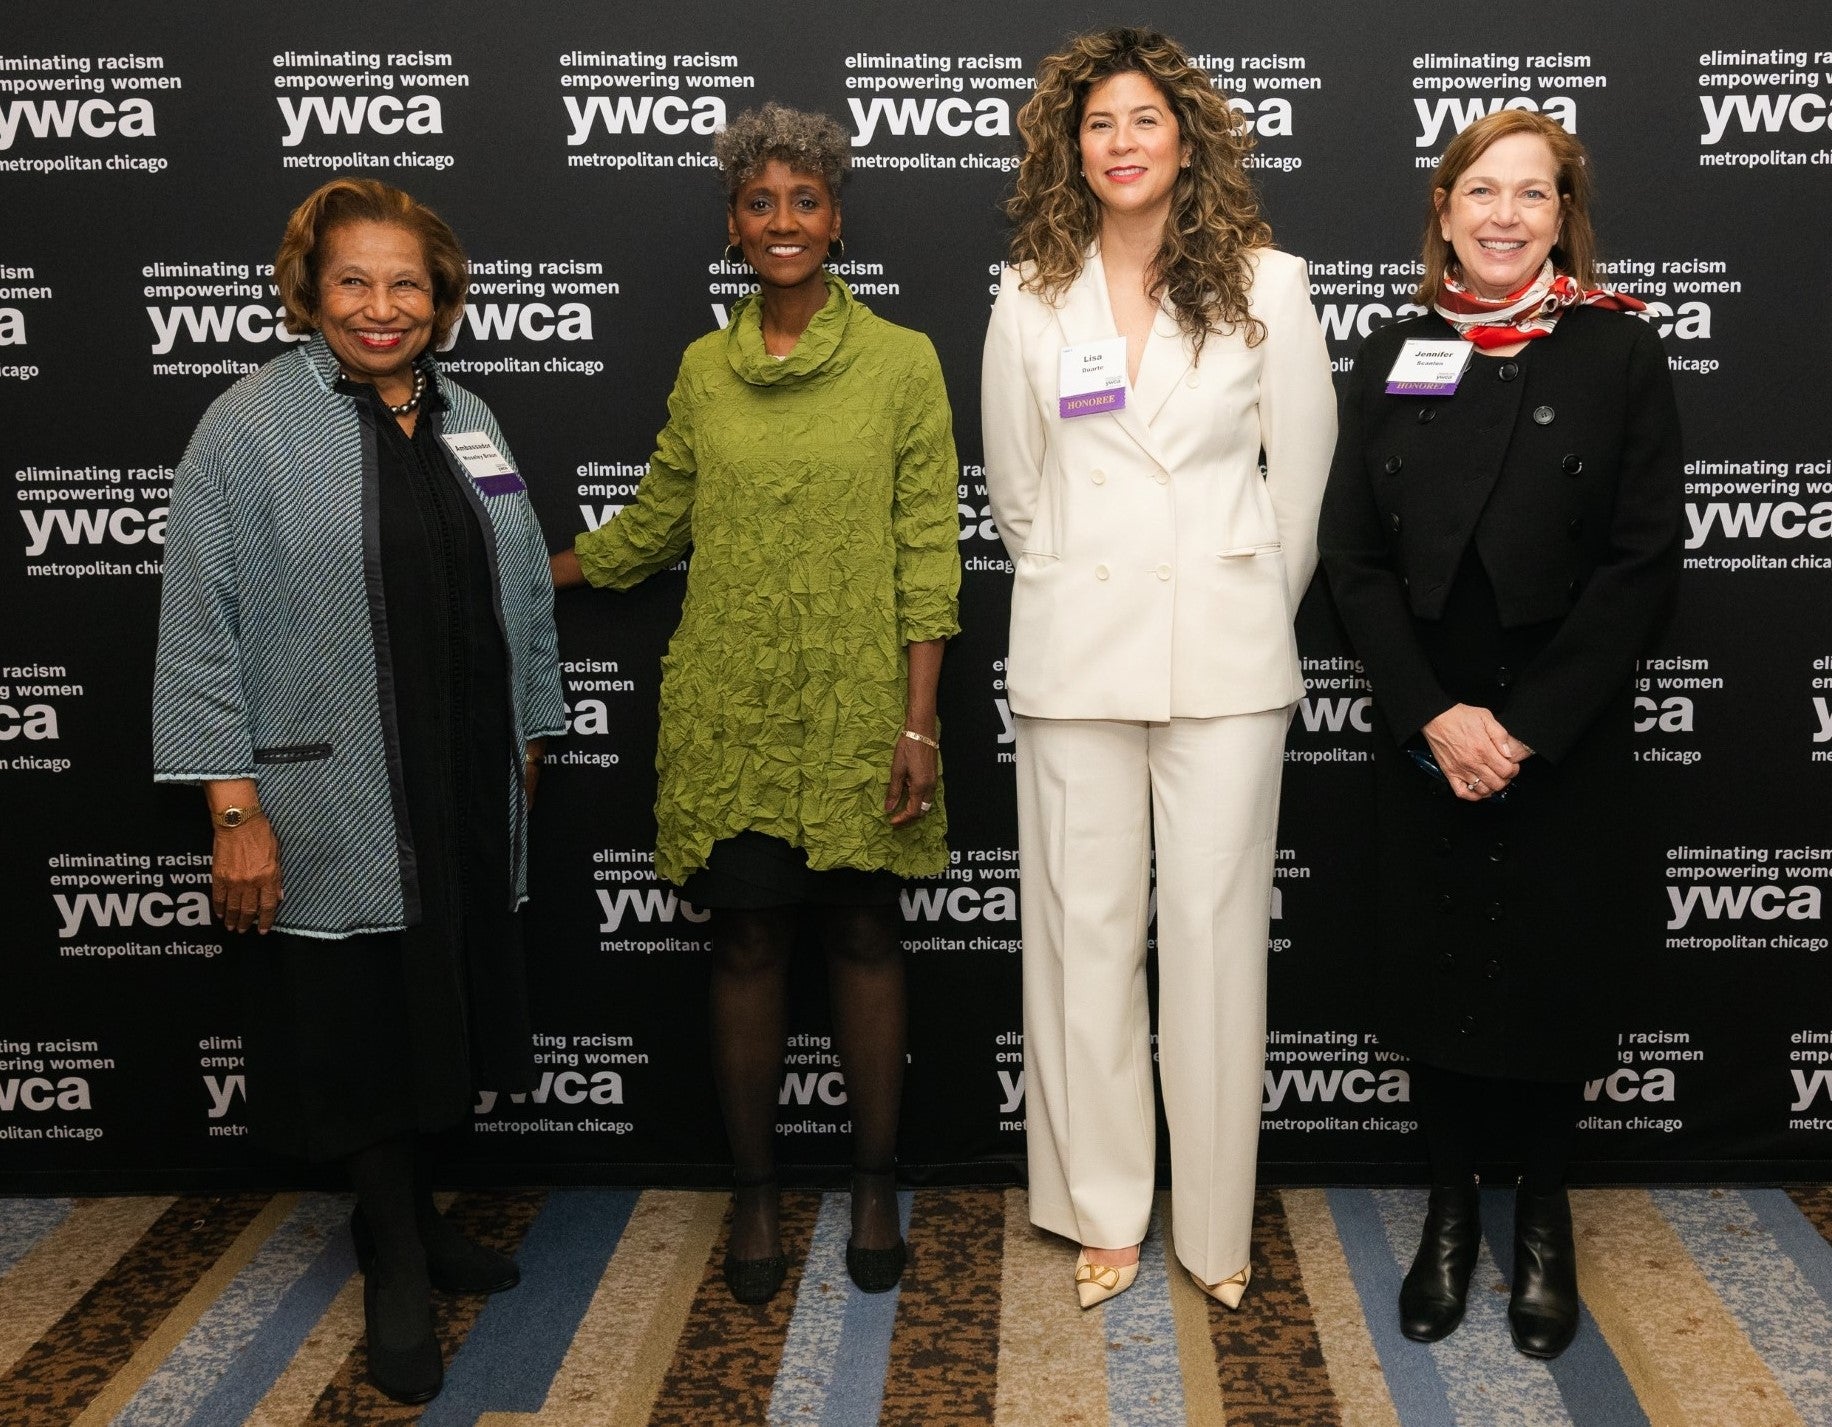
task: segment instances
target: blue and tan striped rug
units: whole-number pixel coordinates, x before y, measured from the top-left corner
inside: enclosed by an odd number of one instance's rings
[[[492,1300],[441,1299],[448,1387],[426,1410],[394,1406],[364,1383],[360,1291],[345,1225],[348,1199],[329,1195],[0,1200],[0,1423],[8,1427],[209,1427],[421,1422],[483,1427],[717,1427],[721,1424],[946,1424],[1313,1427],[1576,1424],[1586,1427],[1781,1427],[1832,1421],[1832,1190],[1586,1190],[1575,1194],[1585,1314],[1575,1346],[1551,1365],[1517,1356],[1507,1339],[1508,1195],[1484,1202],[1489,1234],[1465,1326],[1447,1342],[1424,1348],[1399,1337],[1392,1303],[1424,1209],[1421,1191],[1342,1189],[1261,1192],[1252,1289],[1240,1313],[1226,1313],[1165,1266],[1161,1224],[1154,1224],[1138,1286],[1097,1311],[1080,1313],[1071,1290],[1072,1248],[1030,1228],[1021,1190],[926,1190],[902,1196],[913,1263],[900,1292],[870,1298],[849,1288],[842,1261],[849,1209],[844,1194],[787,1193],[782,1226],[798,1265],[775,1303],[756,1309],[731,1304],[720,1281],[725,1197],[691,1192],[584,1190],[456,1195],[449,1212],[478,1237],[519,1253],[524,1285]]]

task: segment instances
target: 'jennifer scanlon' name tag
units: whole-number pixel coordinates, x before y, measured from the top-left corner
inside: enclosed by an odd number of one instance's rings
[[[498,496],[526,490],[525,483],[483,431],[443,433],[441,439],[484,496]]]
[[[1474,351],[1472,343],[1460,340],[1452,342],[1430,342],[1415,339],[1406,341],[1386,380],[1386,394],[1444,396],[1453,395]]]
[[[1059,416],[1066,419],[1121,409],[1126,403],[1126,339],[1118,337],[1064,347],[1060,356]]]

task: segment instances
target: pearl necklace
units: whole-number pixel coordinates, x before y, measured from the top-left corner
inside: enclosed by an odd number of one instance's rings
[[[427,384],[427,375],[424,368],[416,368],[413,390],[409,399],[399,405],[384,403],[390,413],[399,416],[409,414],[417,408],[423,398]]]

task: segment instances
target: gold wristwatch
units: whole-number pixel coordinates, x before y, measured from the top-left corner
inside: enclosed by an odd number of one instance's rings
[[[230,806],[211,813],[212,822],[217,828],[232,829],[239,827],[263,815],[259,806],[253,807]]]

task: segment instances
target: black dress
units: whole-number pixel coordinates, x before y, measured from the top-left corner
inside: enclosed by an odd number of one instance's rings
[[[442,414],[434,386],[409,439],[369,385],[341,382],[338,389],[359,398],[375,437],[383,595],[407,835],[418,884],[421,918],[404,931],[325,939],[280,935],[237,939],[251,1021],[247,1049],[250,1122],[264,1144],[279,1152],[316,1160],[339,1158],[386,1139],[450,1128],[469,1119],[476,1089],[516,1092],[530,1087],[533,1074],[521,923],[513,905],[513,860],[507,813],[516,766],[508,658],[495,610],[487,549],[476,513],[437,440]]]

